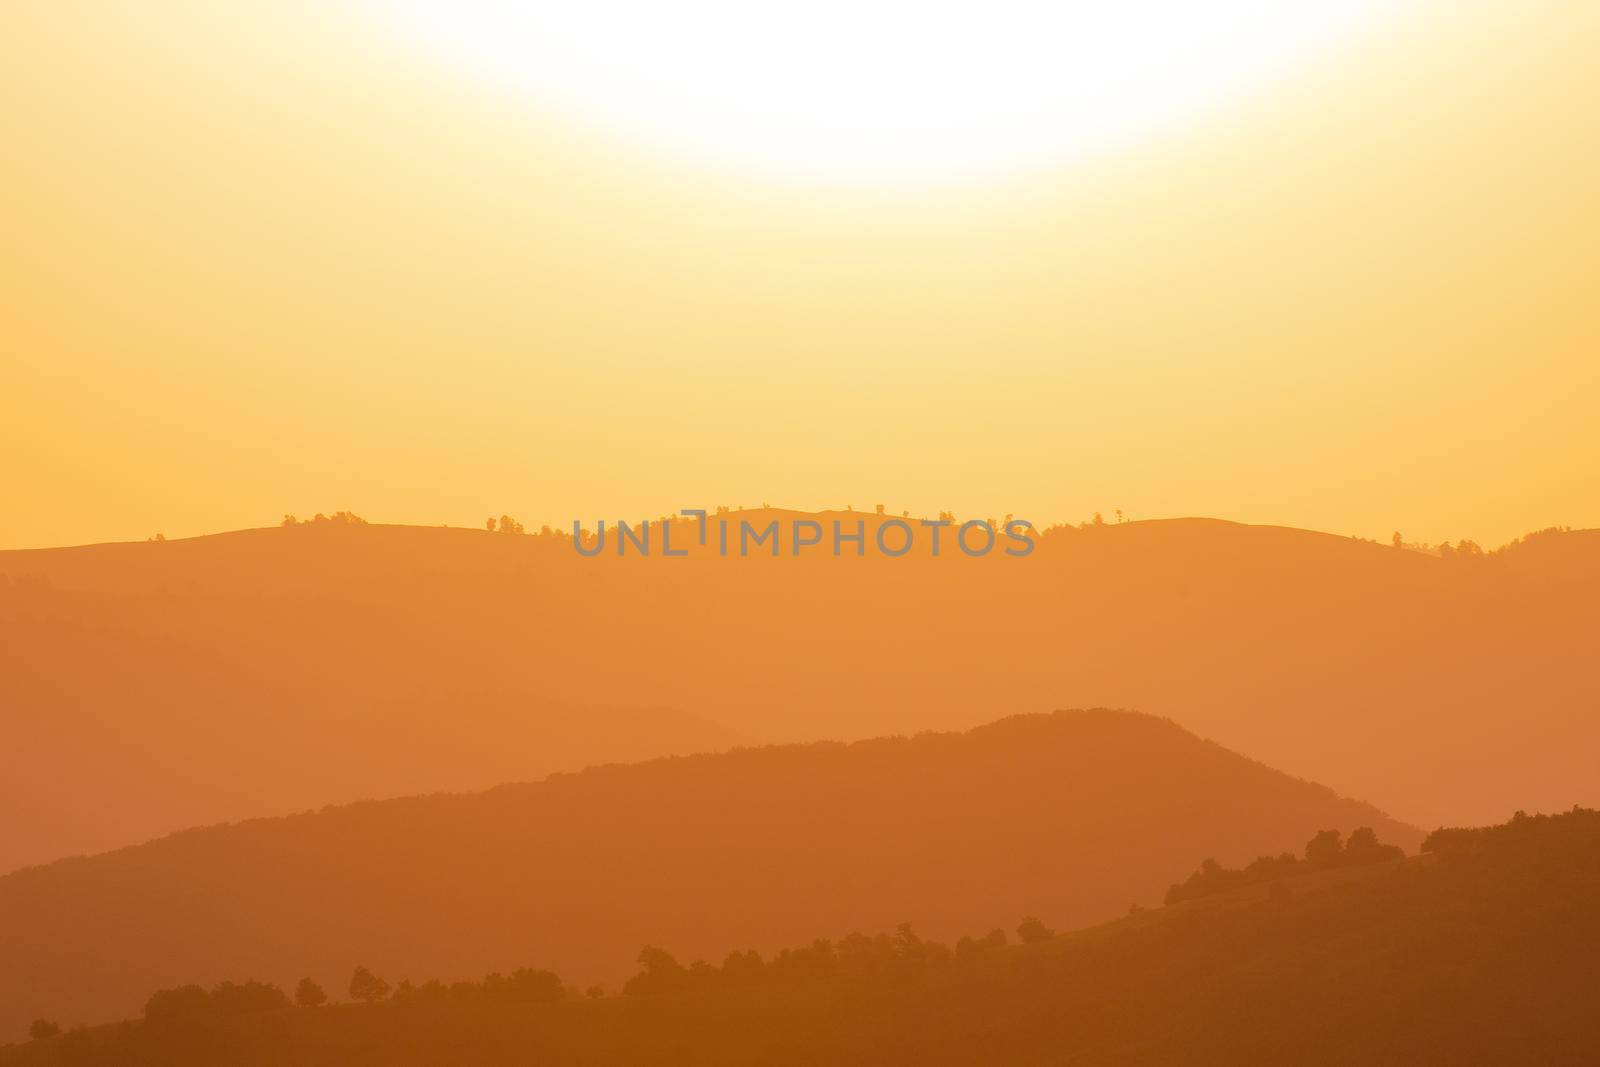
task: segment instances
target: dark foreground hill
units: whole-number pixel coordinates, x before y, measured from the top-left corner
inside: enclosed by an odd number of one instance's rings
[[[722,966],[681,967],[657,950],[647,950],[626,995],[584,1000],[551,975],[534,972],[455,986],[402,987],[384,1002],[294,1009],[280,991],[260,990],[252,1005],[236,989],[176,991],[152,999],[142,1020],[49,1038],[0,1053],[3,1067],[241,1064],[355,1067],[460,1064],[880,1065],[1061,1064],[1590,1064],[1600,1060],[1600,1015],[1593,1008],[1600,934],[1600,813],[1577,810],[1563,816],[1523,818],[1490,830],[1441,832],[1428,839],[1422,856],[1297,875],[1055,938],[1023,924],[1034,943],[1010,946],[966,939],[953,952],[904,927],[885,935],[813,942],[764,960],[735,951]]]
[[[23,870],[0,879],[0,1033],[15,1032],[37,1014],[85,1023],[131,1014],[154,987],[249,976],[282,984],[309,975],[333,987],[359,962],[391,977],[467,978],[535,963],[582,984],[618,981],[643,943],[669,944],[691,956],[714,956],[733,944],[766,952],[828,930],[877,929],[908,921],[945,940],[1005,916],[1037,915],[1058,926],[1123,914],[1131,902],[1154,903],[1205,854],[1230,863],[1294,848],[1319,829],[1373,826],[1384,840],[1412,848],[1421,835],[1375,810],[1203,741],[1168,721],[1132,713],[1092,711],[1014,717],[965,733],[764,748],[595,769],[473,795],[444,795],[359,804],[288,817],[190,831],[116,852]]]
[[[810,548],[803,557],[677,558],[630,557],[580,558],[567,538],[453,529],[317,524],[166,542],[0,553],[0,701],[7,727],[0,753],[0,870],[135,843],[179,828],[368,798],[478,789],[590,764],[728,747],[732,734],[759,741],[850,739],[927,729],[962,729],[1018,711],[1113,705],[1157,713],[1295,775],[1326,782],[1421,824],[1497,818],[1514,807],[1600,803],[1600,677],[1591,660],[1600,639],[1600,533],[1549,534],[1492,557],[1438,557],[1319,533],[1202,520],[1176,520],[1049,531],[1031,556],[970,559],[949,547],[934,561],[923,547],[902,559]],[[761,527],[772,520],[879,524],[879,516],[743,512],[729,518]]]

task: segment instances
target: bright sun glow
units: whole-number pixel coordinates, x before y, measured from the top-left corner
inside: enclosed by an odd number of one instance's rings
[[[963,3],[775,2],[616,2],[516,3],[498,0],[387,0],[374,9],[427,43],[436,54],[529,94],[541,105],[675,150],[795,177],[838,179],[968,176],[1113,149],[1268,82],[1368,21],[1379,5],[1369,0],[1138,0],[1032,3],[985,0]]]

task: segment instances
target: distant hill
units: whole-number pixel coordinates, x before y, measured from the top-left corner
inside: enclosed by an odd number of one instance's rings
[[[1165,720],[1120,711],[1017,716],[965,733],[761,748],[603,767],[481,793],[399,799],[179,833],[141,846],[16,872],[0,879],[0,1033],[16,1032],[37,1014],[76,1023],[132,1014],[155,987],[249,976],[287,984],[308,973],[334,989],[358,962],[391,976],[465,978],[536,963],[577,982],[617,982],[644,943],[670,944],[690,956],[720,954],[735,945],[766,951],[830,930],[880,929],[908,919],[930,935],[949,938],[1000,917],[1038,915],[1059,926],[1122,914],[1132,902],[1154,903],[1204,855],[1231,864],[1298,846],[1319,829],[1373,826],[1383,840],[1413,848],[1422,835],[1375,810],[1206,742]]]
[[[831,542],[803,557],[708,558],[683,526],[675,534],[696,556],[652,559],[580,558],[566,538],[454,529],[322,524],[241,532],[181,541],[0,553],[0,704],[13,709],[0,755],[0,869],[131,843],[184,826],[375,797],[478,788],[599,762],[726,747],[737,739],[797,741],[969,726],[1017,711],[1102,705],[1156,712],[1282,769],[1370,799],[1414,822],[1487,821],[1521,805],[1555,809],[1600,801],[1600,671],[1600,532],[1550,533],[1487,559],[1447,559],[1319,533],[1191,519],[1048,531],[1030,557],[969,559],[949,547],[931,560],[924,539],[907,558],[832,556]],[[760,528],[775,519],[876,527],[890,516],[749,511],[727,517]]]
[[[259,990],[256,1002],[193,990],[187,1004],[153,1000],[144,1020],[56,1036],[0,1051],[2,1067],[241,1063],[347,1067],[439,1064],[774,1064],[970,1065],[975,1063],[1137,1065],[1531,1063],[1577,1066],[1600,1061],[1600,1019],[1593,1010],[1594,948],[1600,941],[1600,812],[1578,811],[1555,817],[1520,818],[1500,828],[1435,834],[1420,857],[1343,866],[1257,885],[1059,936],[1019,925],[1032,944],[965,938],[952,950],[907,928],[800,944],[760,959],[735,951],[723,963],[688,967],[654,950],[625,995],[585,1000],[552,975],[532,972],[463,985],[402,987],[383,1003],[292,1009],[281,991]]]

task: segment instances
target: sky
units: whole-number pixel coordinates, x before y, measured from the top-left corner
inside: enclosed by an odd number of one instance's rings
[[[1300,57],[1257,84],[1092,151],[964,171],[961,151],[873,182],[813,181],[782,155],[778,166],[750,167],[694,138],[635,138],[548,93],[528,92],[354,3],[17,3],[0,11],[0,548],[188,536],[344,509],[384,522],[475,525],[506,512],[531,525],[739,504],[1021,515],[1042,524],[1121,510],[1131,518],[1202,515],[1376,537],[1501,543],[1537,527],[1600,525],[1600,349],[1593,302],[1600,245],[1599,5],[1420,4]]]

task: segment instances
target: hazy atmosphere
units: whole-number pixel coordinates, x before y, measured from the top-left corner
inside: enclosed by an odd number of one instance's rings
[[[1350,0],[953,0],[591,0],[9,0],[0,7],[0,872],[0,1067],[703,1067],[1600,1063],[1600,492],[1600,65],[1600,4]]]
[[[504,55],[471,51],[485,29],[426,5],[169,3],[12,4],[0,11],[0,108],[7,177],[0,301],[6,335],[0,446],[15,455],[0,516],[0,545],[34,547],[268,525],[284,513],[349,508],[375,521],[473,525],[504,510],[538,523],[717,504],[1011,512],[1048,523],[1118,508],[1137,518],[1207,515],[1377,537],[1502,543],[1533,528],[1600,525],[1592,276],[1600,230],[1600,129],[1590,111],[1598,11],[1587,3],[1379,5],[1314,41],[1279,26],[1292,56],[1205,94],[1207,68],[1179,66],[1187,110],[1117,136],[1115,111],[1053,161],[974,142],[853,182],[854,140],[820,140],[817,170],[739,152],[739,121],[637,137],[631,125],[592,120],[590,99],[624,109],[633,97],[573,79],[543,93],[503,74]],[[936,27],[923,62],[983,85],[1003,62],[959,53]],[[626,35],[573,18],[563,30],[628,47]],[[724,9],[689,6],[682,18],[710,20]],[[1093,48],[1062,34],[1064,56]]]

